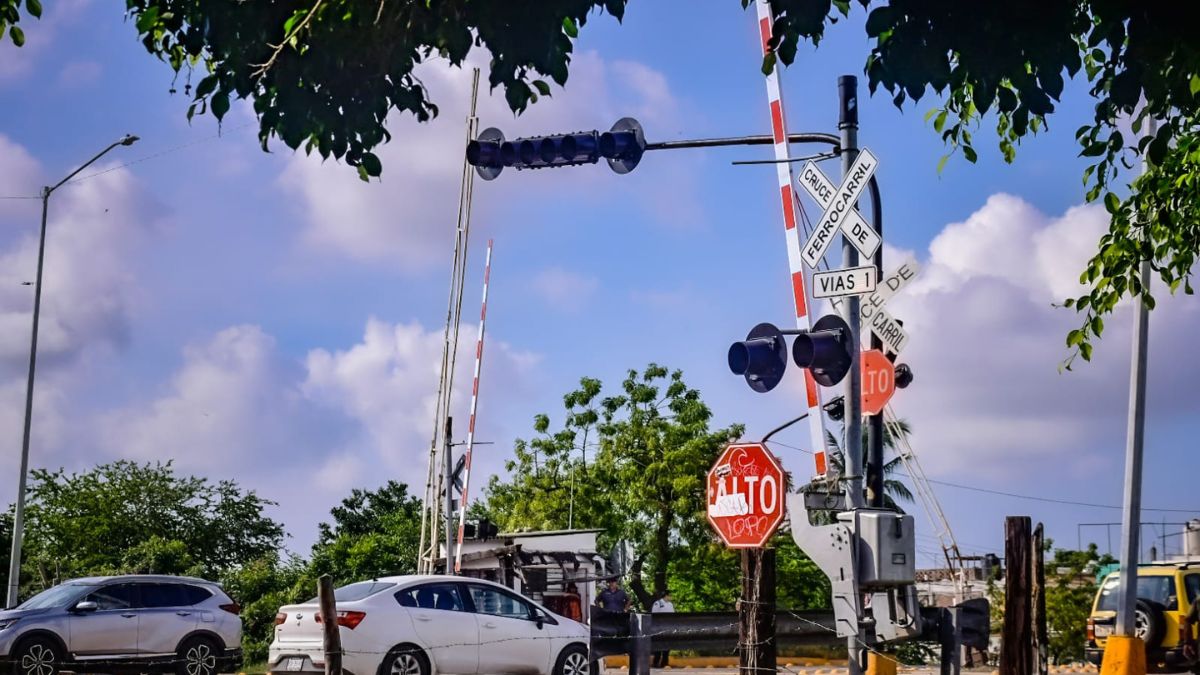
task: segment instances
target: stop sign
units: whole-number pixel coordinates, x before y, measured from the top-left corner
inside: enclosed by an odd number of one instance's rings
[[[879,350],[868,350],[861,353],[862,387],[862,408],[863,414],[870,415],[880,414],[889,401],[895,391],[895,371],[892,362]]]
[[[710,523],[726,545],[735,548],[753,548],[763,546],[782,522],[786,492],[784,473],[779,463],[765,447],[756,443],[728,445],[707,475],[707,516]]]

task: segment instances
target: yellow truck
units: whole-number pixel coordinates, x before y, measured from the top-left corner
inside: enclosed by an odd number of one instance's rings
[[[1137,602],[1135,614],[1135,635],[1146,643],[1148,671],[1159,673],[1185,672],[1191,670],[1200,673],[1200,668],[1193,651],[1185,655],[1184,645],[1196,641],[1196,626],[1186,627],[1184,619],[1191,605],[1200,594],[1200,562],[1183,563],[1155,563],[1138,565]],[[1088,662],[1100,666],[1105,644],[1115,627],[1118,598],[1119,572],[1113,572],[1105,577],[1098,590],[1087,625],[1087,642],[1085,652]]]

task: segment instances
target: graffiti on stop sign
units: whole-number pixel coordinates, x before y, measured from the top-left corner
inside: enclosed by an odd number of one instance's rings
[[[710,472],[707,509],[709,518],[729,545],[762,545],[751,543],[767,539],[778,524],[782,509],[781,473],[772,459],[765,458],[761,446],[730,446]]]

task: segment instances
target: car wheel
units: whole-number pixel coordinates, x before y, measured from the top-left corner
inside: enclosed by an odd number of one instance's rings
[[[1136,604],[1134,619],[1134,635],[1142,640],[1148,648],[1159,647],[1164,636],[1165,622],[1162,608],[1154,603],[1145,600],[1139,599]]]
[[[418,648],[414,646],[401,646],[390,651],[381,664],[378,675],[430,675],[430,664],[424,653]]]
[[[195,637],[187,640],[180,646],[177,655],[176,675],[218,675],[218,649],[213,641],[207,638]]]
[[[590,675],[592,671],[586,648],[578,644],[566,647],[560,654],[556,663],[553,675]]]
[[[57,675],[63,663],[63,654],[60,648],[53,640],[43,637],[36,637],[22,643],[12,658],[14,675]]]

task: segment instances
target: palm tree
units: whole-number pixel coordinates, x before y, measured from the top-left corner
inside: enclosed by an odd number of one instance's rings
[[[893,425],[901,437],[908,437],[912,430],[905,420],[897,420],[896,424],[884,426],[883,443],[886,457],[889,452],[894,455],[884,463],[883,469],[884,477],[884,507],[902,513],[904,512],[897,502],[913,503],[915,497],[905,483],[895,477],[904,466],[896,447],[897,439],[893,433]],[[830,432],[826,430],[827,450],[832,470],[838,474],[845,474],[844,457],[839,440]],[[863,437],[863,456],[866,457],[868,453],[866,433]]]

